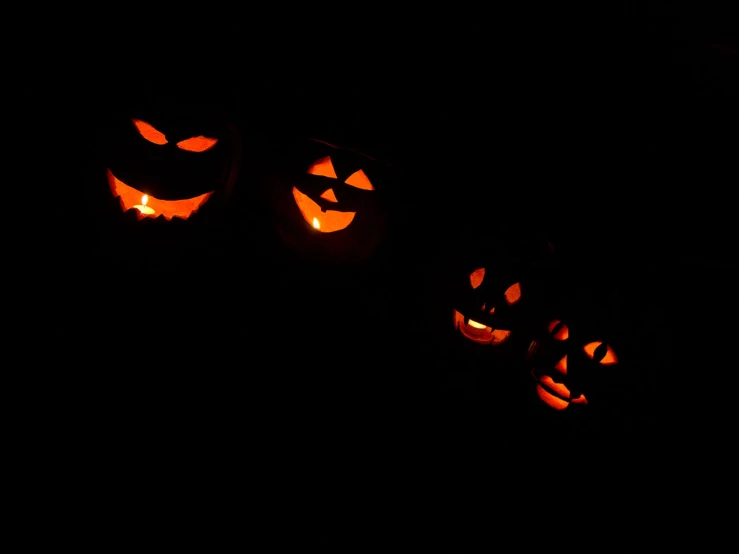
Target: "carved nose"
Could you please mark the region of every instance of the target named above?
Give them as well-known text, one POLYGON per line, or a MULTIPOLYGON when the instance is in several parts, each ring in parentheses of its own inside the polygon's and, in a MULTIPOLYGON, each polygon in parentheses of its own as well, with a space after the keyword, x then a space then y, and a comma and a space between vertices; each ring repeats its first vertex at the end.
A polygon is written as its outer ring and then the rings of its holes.
POLYGON ((324 199, 331 202, 338 202, 334 193, 333 189, 327 189, 327 190, 323 192, 320 196, 320 198, 324 199))

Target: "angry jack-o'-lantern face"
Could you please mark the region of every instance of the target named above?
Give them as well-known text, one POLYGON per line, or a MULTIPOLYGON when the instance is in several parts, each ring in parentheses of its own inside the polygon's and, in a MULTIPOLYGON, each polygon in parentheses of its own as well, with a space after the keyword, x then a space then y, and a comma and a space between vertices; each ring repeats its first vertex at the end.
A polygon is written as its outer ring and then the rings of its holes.
MULTIPOLYGON (((317 231, 324 233, 329 233, 343 230, 351 224, 356 214, 356 211, 341 211, 330 207, 339 208, 340 204, 334 191, 337 184, 326 182, 327 187, 320 195, 318 199, 314 200, 294 186, 293 193, 296 203, 304 219, 317 231)), ((313 163, 307 170, 308 174, 324 179, 339 180, 330 156, 326 156, 313 163)), ((358 169, 343 180, 344 185, 363 191, 374 191, 374 187, 362 169, 358 169)))
POLYGON ((588 400, 583 390, 592 373, 599 370, 599 366, 612 366, 618 363, 618 359, 612 347, 601 341, 586 340, 585 342, 579 341, 576 332, 574 337, 567 325, 562 320, 551 320, 547 326, 548 334, 542 341, 543 344, 533 343, 536 349, 542 349, 531 375, 536 381, 537 396, 546 404, 556 410, 564 410, 572 404, 587 405, 588 400), (557 343, 563 347, 557 348, 557 343))
POLYGON ((147 118, 128 118, 114 133, 108 154, 107 178, 113 197, 118 198, 123 211, 136 210, 138 218, 188 219, 216 194, 227 197, 236 178, 239 157, 237 136, 234 129, 202 114, 164 113, 160 111, 147 118))
POLYGON ((500 328, 502 323, 508 319, 507 314, 508 309, 520 301, 522 293, 520 282, 512 283, 504 289, 500 289, 500 283, 489 283, 493 286, 488 286, 485 282, 486 268, 478 268, 469 274, 469 283, 473 290, 481 292, 473 296, 475 305, 480 306, 474 311, 471 303, 464 312, 454 309, 454 325, 464 337, 476 343, 497 345, 503 343, 511 337, 511 328, 500 328))

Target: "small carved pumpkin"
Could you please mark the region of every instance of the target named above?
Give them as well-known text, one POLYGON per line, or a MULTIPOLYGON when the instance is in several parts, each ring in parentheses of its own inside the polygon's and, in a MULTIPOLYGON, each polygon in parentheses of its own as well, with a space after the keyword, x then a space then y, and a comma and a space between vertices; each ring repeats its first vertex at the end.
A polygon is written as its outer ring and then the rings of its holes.
POLYGON ((478 310, 472 309, 472 304, 468 304, 470 308, 464 310, 464 314, 458 310, 454 309, 454 326, 467 339, 480 344, 500 345, 510 338, 511 330, 501 327, 511 327, 505 323, 510 320, 506 312, 521 300, 522 291, 520 282, 515 282, 503 289, 500 285, 506 281, 502 279, 489 278, 487 284, 485 281, 486 269, 482 267, 476 269, 469 274, 469 281, 472 289, 481 293, 472 295, 479 301, 483 301, 478 310))
POLYGON ((450 309, 454 331, 466 342, 493 348, 508 344, 515 339, 523 346, 520 361, 531 338, 523 335, 536 328, 534 306, 540 281, 543 277, 543 262, 551 254, 548 244, 537 239, 518 238, 506 244, 503 237, 489 238, 483 242, 457 243, 449 257, 450 271, 454 272, 448 279, 450 309))

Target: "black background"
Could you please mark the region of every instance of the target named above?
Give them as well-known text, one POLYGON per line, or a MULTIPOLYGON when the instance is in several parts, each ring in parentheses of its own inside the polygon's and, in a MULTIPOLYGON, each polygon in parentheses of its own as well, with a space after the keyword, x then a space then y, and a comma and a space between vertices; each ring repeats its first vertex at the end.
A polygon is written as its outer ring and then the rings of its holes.
POLYGON ((65 361, 55 379, 66 389, 61 409, 76 416, 71 434, 114 457, 153 460, 159 456, 177 466, 194 459, 257 461, 289 468, 296 458, 308 462, 331 450, 386 466, 388 459, 450 460, 463 465, 478 459, 521 461, 532 451, 543 457, 556 446, 579 452, 577 439, 558 440, 523 416, 511 416, 486 408, 491 382, 430 338, 427 312, 435 303, 431 277, 443 254, 471 237, 545 236, 557 249, 563 270, 623 304, 617 326, 638 328, 640 349, 634 355, 650 368, 638 406, 620 412, 590 444, 643 461, 705 433, 675 390, 682 378, 693 384, 688 403, 701 401, 724 381, 720 360, 736 276, 737 126, 737 44, 726 25, 726 11, 640 3, 587 11, 502 9, 486 14, 410 13, 403 16, 370 7, 329 17, 321 6, 308 15, 236 15, 226 10, 158 22, 135 12, 102 24, 65 59, 73 90, 67 125, 74 179, 94 187, 98 173, 94 134, 129 98, 205 96, 229 110, 244 135, 244 164, 226 223, 174 266, 132 265, 115 260, 87 205, 75 216, 64 213, 65 232, 55 233, 52 253, 41 264, 53 271, 51 302, 62 302, 44 327, 65 361), (371 263, 357 268, 328 268, 296 260, 273 233, 249 165, 282 138, 306 135, 364 148, 392 162, 402 174, 393 195, 393 238, 371 263), (137 289, 157 295, 159 309, 145 308, 137 289))

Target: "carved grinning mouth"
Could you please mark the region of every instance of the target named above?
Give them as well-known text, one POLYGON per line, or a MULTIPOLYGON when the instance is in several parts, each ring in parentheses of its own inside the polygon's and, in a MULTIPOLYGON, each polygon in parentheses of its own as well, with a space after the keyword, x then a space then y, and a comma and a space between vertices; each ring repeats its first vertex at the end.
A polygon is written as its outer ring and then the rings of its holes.
POLYGON ((540 399, 554 409, 561 410, 567 408, 570 403, 581 404, 587 404, 586 396, 582 394, 572 399, 570 391, 563 383, 556 382, 550 375, 544 375, 538 378, 537 387, 537 393, 540 399))
POLYGON ((297 205, 304 219, 317 230, 324 233, 339 231, 345 229, 354 219, 356 212, 345 212, 334 210, 324 210, 314 201, 306 195, 302 193, 295 187, 293 187, 293 195, 297 205))
MULTIPOLYGON (((173 217, 186 219, 196 212, 210 197, 214 191, 191 198, 178 200, 162 200, 148 195, 144 204, 153 211, 149 213, 138 212, 139 220, 148 217, 156 218, 162 216, 169 221, 173 217)), ((137 190, 120 180, 108 169, 107 174, 112 194, 120 199, 121 210, 125 212, 142 204, 142 199, 147 193, 137 190)))
POLYGON ((507 330, 493 329, 492 327, 481 324, 463 316, 460 312, 455 310, 454 313, 454 319, 455 327, 459 329, 462 334, 468 339, 481 344, 490 344, 497 345, 507 340, 510 336, 511 332, 507 330))

